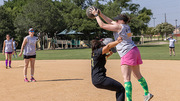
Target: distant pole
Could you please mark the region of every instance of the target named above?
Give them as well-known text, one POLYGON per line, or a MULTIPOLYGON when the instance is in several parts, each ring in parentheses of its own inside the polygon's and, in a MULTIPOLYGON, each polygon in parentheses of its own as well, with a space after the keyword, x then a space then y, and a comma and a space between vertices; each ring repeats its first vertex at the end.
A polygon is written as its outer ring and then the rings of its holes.
POLYGON ((166 12, 165 15, 165 24, 167 21, 166 16, 166 12))
POLYGON ((176 35, 177 33, 177 19, 175 21, 176 25, 175 29, 176 27, 176 35))
MULTIPOLYGON (((175 21, 176 25, 175 29, 176 27, 175 31, 176 29, 176 34, 177 34, 177 19, 175 21)), ((176 35, 176 39, 178 42, 177 35, 176 35)))
POLYGON ((155 19, 157 19, 153 17, 154 25, 154 29, 155 27, 155 19))

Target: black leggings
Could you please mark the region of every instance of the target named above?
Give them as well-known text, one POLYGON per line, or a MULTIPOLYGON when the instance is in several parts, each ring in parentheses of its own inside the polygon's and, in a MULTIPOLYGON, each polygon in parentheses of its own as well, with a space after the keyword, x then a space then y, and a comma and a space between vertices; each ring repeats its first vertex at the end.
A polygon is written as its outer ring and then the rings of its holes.
POLYGON ((117 81, 111 78, 107 77, 106 76, 106 80, 103 82, 99 84, 93 85, 96 87, 101 89, 105 89, 113 91, 116 91, 116 101, 125 101, 125 90, 121 83, 120 83, 117 81))

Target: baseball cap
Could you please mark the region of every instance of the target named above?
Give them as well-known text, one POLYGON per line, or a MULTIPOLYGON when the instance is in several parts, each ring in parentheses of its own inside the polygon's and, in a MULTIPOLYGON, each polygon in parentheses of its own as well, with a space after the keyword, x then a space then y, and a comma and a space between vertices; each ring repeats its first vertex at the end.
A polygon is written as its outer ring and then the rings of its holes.
MULTIPOLYGON (((105 46, 106 45, 110 43, 110 42, 114 42, 115 41, 111 38, 104 38, 102 42, 105 46)), ((116 47, 112 47, 114 48, 111 48, 111 50, 114 54, 115 53, 117 52, 116 47)))
POLYGON ((27 31, 31 32, 29 31, 34 31, 33 28, 28 28, 30 29, 27 31))

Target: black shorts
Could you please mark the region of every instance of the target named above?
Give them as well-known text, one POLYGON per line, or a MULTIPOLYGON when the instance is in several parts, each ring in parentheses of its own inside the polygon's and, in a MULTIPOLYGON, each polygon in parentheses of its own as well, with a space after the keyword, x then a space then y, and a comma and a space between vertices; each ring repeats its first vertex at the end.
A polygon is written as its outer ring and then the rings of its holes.
POLYGON ((168 47, 172 49, 176 47, 168 47))
POLYGON ((24 55, 24 59, 36 58, 36 55, 29 55, 31 56, 24 55))

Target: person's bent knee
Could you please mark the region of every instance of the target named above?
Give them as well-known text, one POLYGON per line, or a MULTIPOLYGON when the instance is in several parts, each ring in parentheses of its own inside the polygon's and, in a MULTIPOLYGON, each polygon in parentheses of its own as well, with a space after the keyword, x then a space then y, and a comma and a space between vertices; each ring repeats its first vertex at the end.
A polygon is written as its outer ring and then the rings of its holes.
POLYGON ((120 92, 125 93, 125 88, 123 86, 120 91, 120 92))
POLYGON ((92 82, 95 87, 97 88, 101 88, 101 84, 99 82, 99 84, 92 82))
POLYGON ((125 88, 123 86, 116 91, 117 92, 125 93, 125 88))

